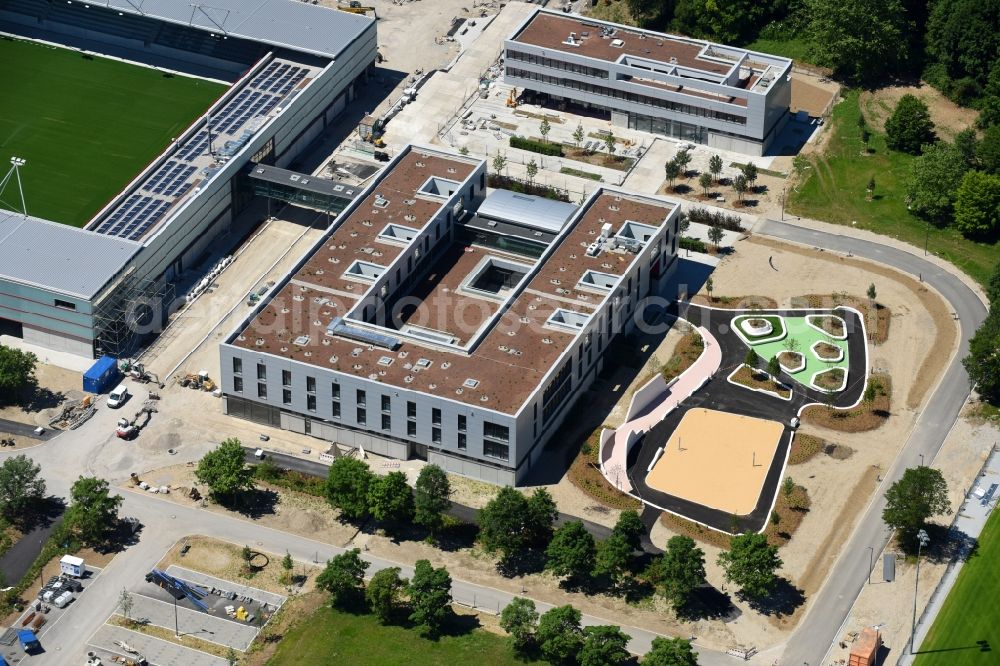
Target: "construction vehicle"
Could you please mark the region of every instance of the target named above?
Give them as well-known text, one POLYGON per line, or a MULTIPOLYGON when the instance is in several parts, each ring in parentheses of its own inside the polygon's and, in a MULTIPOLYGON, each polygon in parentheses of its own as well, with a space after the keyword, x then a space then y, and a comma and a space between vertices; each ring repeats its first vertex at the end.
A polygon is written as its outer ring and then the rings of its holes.
POLYGON ((151 401, 147 401, 131 420, 124 417, 118 420, 116 428, 116 436, 122 439, 131 440, 138 436, 139 432, 146 427, 151 419, 151 414, 157 411, 155 406, 151 401), (143 419, 140 424, 140 419, 143 419))
POLYGON ((122 373, 132 378, 141 383, 153 382, 163 388, 163 384, 161 384, 156 374, 145 369, 144 365, 132 359, 122 359, 119 363, 119 367, 122 373))
POLYGON ((343 11, 351 13, 365 15, 371 12, 373 18, 377 20, 378 18, 375 7, 371 6, 364 6, 357 0, 351 0, 348 5, 338 4, 337 8, 343 11))
POLYGON ((192 373, 187 374, 179 380, 180 386, 198 390, 213 391, 216 387, 215 383, 208 376, 207 371, 203 370, 196 374, 192 373))
POLYGON ((517 108, 518 106, 516 88, 512 88, 510 92, 506 101, 506 106, 510 108, 517 108))

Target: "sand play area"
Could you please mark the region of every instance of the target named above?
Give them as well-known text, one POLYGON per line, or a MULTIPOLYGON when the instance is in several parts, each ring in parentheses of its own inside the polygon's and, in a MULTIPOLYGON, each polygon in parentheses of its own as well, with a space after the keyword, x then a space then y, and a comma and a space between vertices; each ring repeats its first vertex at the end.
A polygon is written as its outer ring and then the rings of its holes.
POLYGON ((716 509, 739 515, 750 514, 755 507, 784 427, 778 422, 696 407, 686 413, 666 444, 663 452, 646 478, 646 485, 668 494, 716 509))

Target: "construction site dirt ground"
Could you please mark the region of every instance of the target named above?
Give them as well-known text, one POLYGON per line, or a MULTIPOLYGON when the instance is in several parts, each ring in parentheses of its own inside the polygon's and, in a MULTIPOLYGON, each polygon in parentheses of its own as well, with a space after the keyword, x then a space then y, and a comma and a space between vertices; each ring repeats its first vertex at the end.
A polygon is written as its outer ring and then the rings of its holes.
POLYGON ((667 494, 737 515, 748 515, 755 508, 765 479, 784 429, 781 423, 713 410, 694 408, 686 413, 664 446, 661 455, 645 479, 648 485, 667 494))

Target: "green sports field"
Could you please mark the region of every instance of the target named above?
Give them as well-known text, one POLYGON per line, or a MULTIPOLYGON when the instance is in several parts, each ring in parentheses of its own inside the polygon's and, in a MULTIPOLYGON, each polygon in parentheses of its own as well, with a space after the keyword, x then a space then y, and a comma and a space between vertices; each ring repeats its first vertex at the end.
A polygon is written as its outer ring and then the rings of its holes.
POLYGON ((996 609, 1000 595, 1000 511, 994 511, 981 535, 976 554, 966 563, 928 634, 920 647, 914 666, 976 666, 1000 663, 1000 612, 996 609))
MULTIPOLYGON (((0 42, 0 172, 6 173, 11 155, 28 160, 21 170, 28 210, 31 215, 81 227, 195 119, 225 91, 224 85, 181 76, 171 76, 151 69, 98 57, 86 57, 75 51, 4 38, 0 42)), ((17 190, 8 187, 2 198, 9 203, 18 201, 17 190)))

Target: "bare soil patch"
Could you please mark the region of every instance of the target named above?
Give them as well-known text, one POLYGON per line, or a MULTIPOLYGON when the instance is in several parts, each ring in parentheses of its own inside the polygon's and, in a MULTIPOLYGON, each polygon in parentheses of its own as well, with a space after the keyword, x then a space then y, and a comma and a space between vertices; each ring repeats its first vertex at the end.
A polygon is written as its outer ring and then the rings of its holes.
POLYGON ((821 86, 814 77, 809 77, 797 72, 793 72, 791 84, 791 97, 790 108, 793 113, 799 110, 805 110, 813 117, 820 117, 824 114, 837 94, 836 86, 821 86))
MULTIPOLYGON (((832 409, 826 406, 814 405, 805 409, 802 415, 803 422, 837 431, 853 433, 869 431, 881 427, 888 419, 890 415, 892 386, 891 378, 884 374, 872 374, 869 379, 876 387, 876 398, 870 403, 862 402, 855 408, 846 410, 832 409)), ((818 382, 822 377, 817 377, 817 384, 823 386, 818 382)))
MULTIPOLYGON (((859 311, 864 321, 869 341, 877 345, 885 343, 889 336, 892 313, 889 308, 877 302, 870 304, 867 298, 858 297, 842 292, 835 292, 831 294, 809 294, 792 299, 798 308, 801 302, 807 303, 806 307, 816 309, 833 309, 846 306, 859 311)), ((832 335, 843 335, 843 327, 836 319, 822 318, 811 318, 812 323, 819 326, 832 335)))
POLYGON ((930 85, 923 84, 919 86, 892 86, 869 92, 862 92, 859 100, 861 109, 868 123, 880 131, 884 131, 884 123, 891 115, 900 98, 907 94, 913 95, 927 104, 936 132, 947 140, 953 138, 955 134, 973 125, 978 116, 978 111, 958 106, 930 85))
POLYGON ((758 295, 734 296, 722 296, 714 295, 710 298, 702 294, 698 294, 691 298, 692 303, 699 305, 723 309, 751 309, 755 308, 766 309, 776 309, 778 305, 777 301, 770 297, 758 295))
POLYGON ((753 370, 744 364, 731 378, 732 381, 748 388, 762 390, 778 394, 783 397, 789 397, 792 393, 787 387, 775 381, 766 374, 758 370, 753 370))
POLYGON ((564 146, 564 153, 567 158, 580 162, 604 167, 621 171, 627 171, 634 164, 635 160, 631 158, 623 158, 623 157, 600 152, 591 152, 579 149, 569 146, 564 146))

